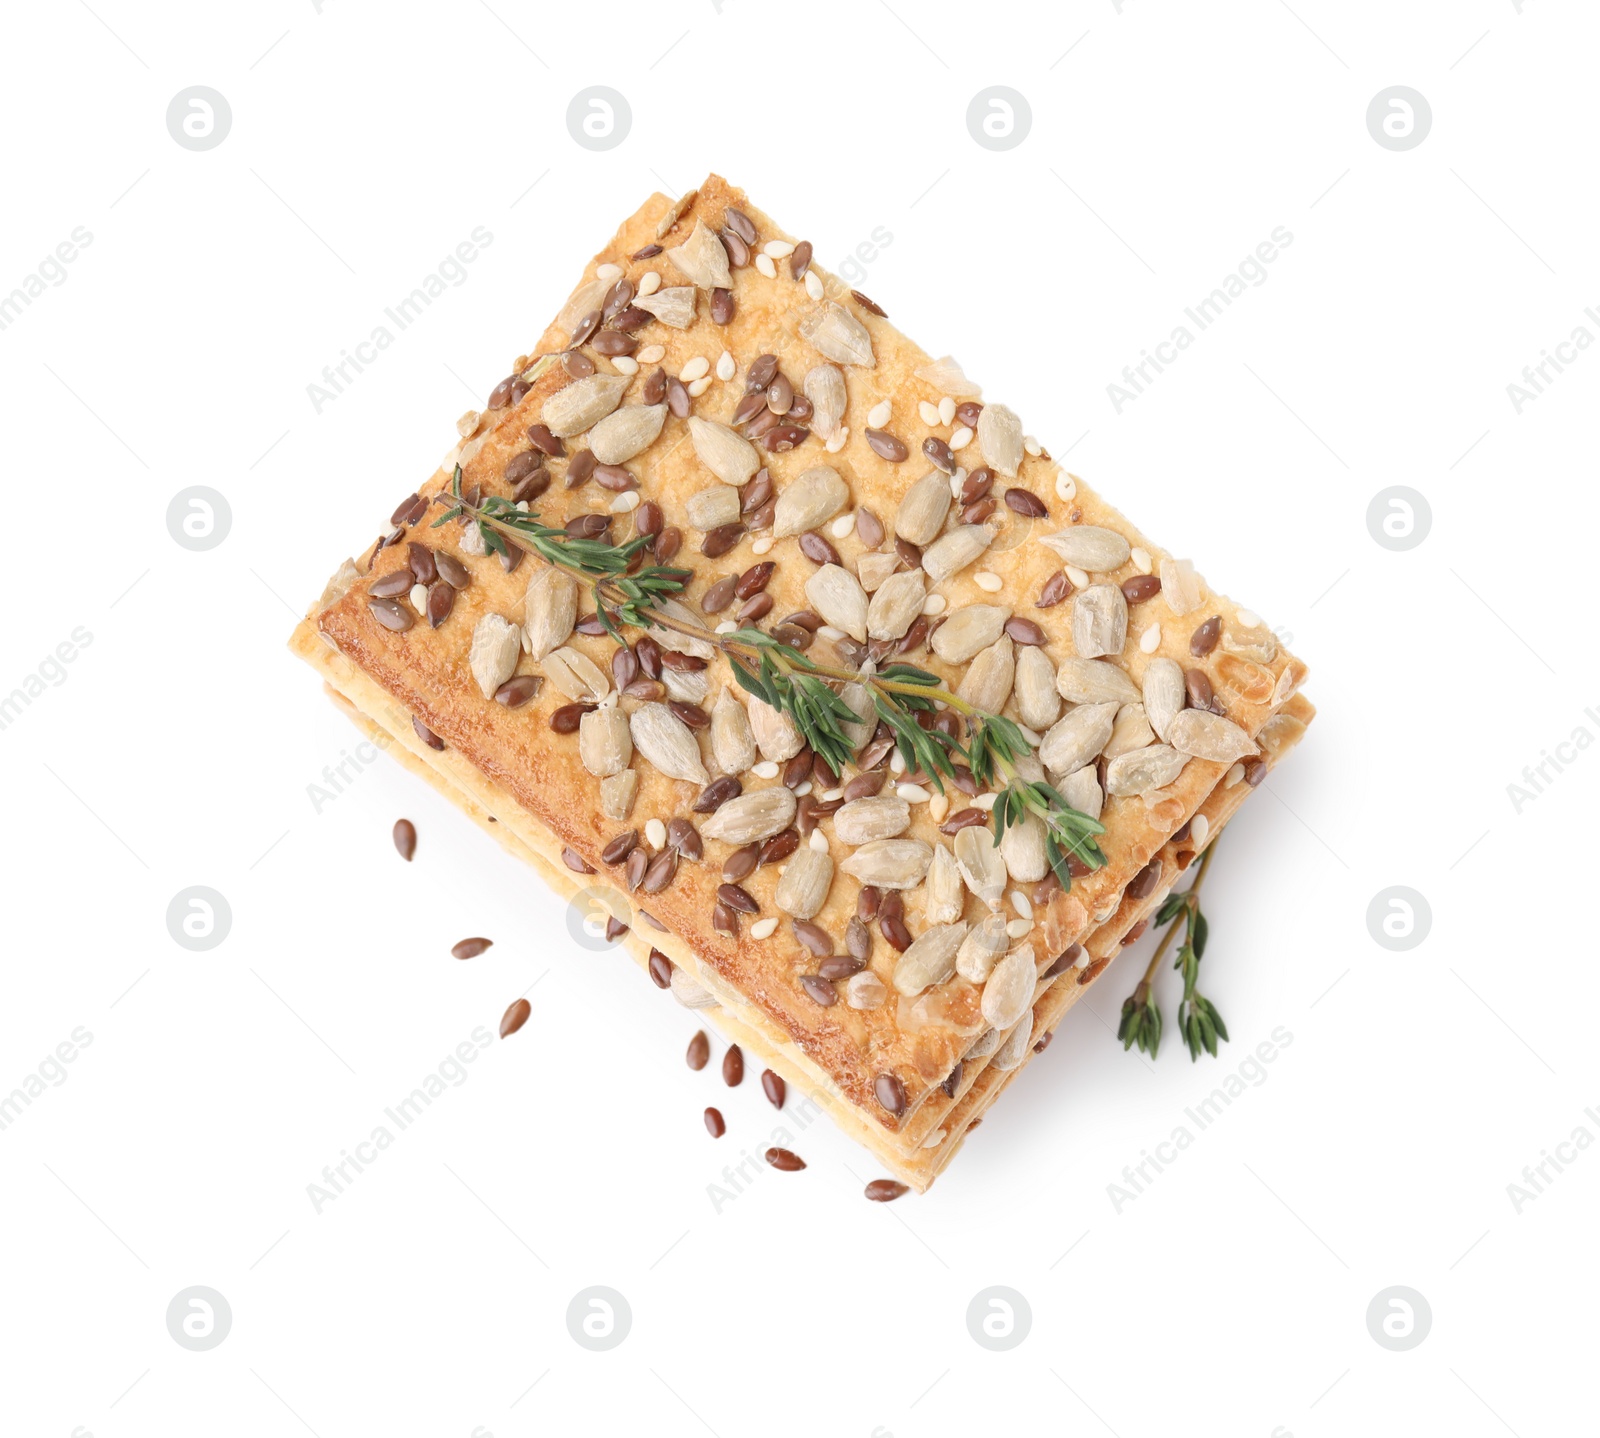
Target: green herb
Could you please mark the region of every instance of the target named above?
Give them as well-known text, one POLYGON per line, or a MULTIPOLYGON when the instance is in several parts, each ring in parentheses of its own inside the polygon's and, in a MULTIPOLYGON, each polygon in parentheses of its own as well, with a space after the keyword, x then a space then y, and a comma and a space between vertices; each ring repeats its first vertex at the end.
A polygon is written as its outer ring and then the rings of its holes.
POLYGON ((578 537, 539 522, 537 514, 498 496, 472 504, 461 493, 461 468, 456 466, 448 495, 437 499, 448 507, 434 528, 456 518, 476 524, 488 550, 502 554, 513 540, 591 585, 602 624, 620 642, 619 625, 677 632, 718 647, 728 658, 739 686, 791 719, 804 741, 838 774, 855 756, 845 728, 865 722, 832 686, 840 682, 864 685, 872 699, 874 716, 889 728, 908 773, 923 773, 940 793, 962 763, 981 787, 999 789, 991 818, 996 845, 1008 827, 1036 815, 1045 826, 1048 860, 1064 891, 1071 888, 1070 858, 1092 870, 1106 863, 1096 838, 1106 831, 1098 821, 1075 809, 1049 782, 1023 780, 1015 767, 1033 751, 1014 721, 976 708, 942 687, 938 676, 909 664, 893 663, 874 673, 821 664, 760 630, 744 628, 720 635, 666 613, 657 601, 682 590, 693 571, 637 563, 652 538, 643 535, 619 545, 578 537), (966 746, 937 728, 924 728, 918 716, 934 714, 942 705, 967 719, 966 746))

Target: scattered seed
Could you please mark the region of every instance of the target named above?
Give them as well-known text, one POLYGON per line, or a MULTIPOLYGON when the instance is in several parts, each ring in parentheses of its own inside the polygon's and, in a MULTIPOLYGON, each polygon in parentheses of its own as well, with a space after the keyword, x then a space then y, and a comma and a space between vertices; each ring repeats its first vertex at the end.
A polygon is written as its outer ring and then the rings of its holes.
POLYGON ((392 835, 395 848, 405 861, 410 862, 413 858, 416 845, 416 832, 414 824, 410 821, 402 818, 396 821, 392 835))
POLYGON ((781 1171, 799 1171, 806 1168, 804 1161, 791 1151, 780 1147, 772 1147, 765 1151, 764 1158, 769 1165, 781 1171))
POLYGON ((707 1107, 704 1111, 704 1120, 707 1130, 714 1139, 722 1137, 725 1133, 726 1129, 724 1118, 718 1109, 714 1107, 707 1107))
POLYGON ((722 1076, 726 1085, 730 1087, 738 1086, 742 1081, 744 1074, 744 1066, 742 1050, 737 1044, 733 1044, 725 1052, 721 1067, 722 1076))
POLYGON ((461 960, 466 960, 477 957, 491 947, 493 941, 480 937, 475 937, 461 940, 453 946, 451 951, 454 958, 461 960))
POLYGON ((504 1039, 518 1031, 524 1025, 531 1014, 531 1004, 524 998, 519 998, 510 1005, 505 1012, 500 1023, 499 1030, 500 1037, 504 1039))
POLYGON ((761 1078, 761 1084, 764 1094, 773 1107, 782 1110, 786 1097, 786 1085, 784 1079, 769 1069, 764 1069, 761 1078))

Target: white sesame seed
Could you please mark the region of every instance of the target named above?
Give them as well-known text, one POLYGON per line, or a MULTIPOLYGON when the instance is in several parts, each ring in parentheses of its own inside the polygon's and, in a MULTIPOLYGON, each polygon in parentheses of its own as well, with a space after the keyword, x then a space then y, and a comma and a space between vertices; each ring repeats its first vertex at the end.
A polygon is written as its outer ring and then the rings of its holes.
POLYGON ((953 498, 959 498, 965 479, 965 471, 958 471, 951 474, 950 479, 950 487, 953 498))
POLYGON ((1153 568, 1151 557, 1148 551, 1141 547, 1133 547, 1130 553, 1131 561, 1140 574, 1147 575, 1151 573, 1153 568))
POLYGON ((897 748, 891 754, 889 767, 892 773, 899 775, 906 772, 906 761, 897 748))
POLYGON ((419 613, 425 613, 427 602, 427 590, 425 586, 419 583, 413 585, 409 592, 408 597, 411 604, 419 613))
POLYGON ((1058 497, 1064 501, 1071 501, 1076 495, 1076 479, 1071 475, 1062 470, 1057 476, 1055 483, 1055 489, 1058 497))
POLYGON ((1239 623, 1245 628, 1256 628, 1262 626, 1262 619, 1252 611, 1245 609, 1238 609, 1237 616, 1239 623))
POLYGON ((937 793, 929 800, 929 817, 936 823, 942 822, 948 812, 950 802, 947 796, 941 793, 937 793))
POLYGON ((1076 589, 1082 589, 1088 586, 1089 578, 1086 572, 1074 566, 1066 565, 1065 570, 1070 581, 1076 589))
POLYGON ((828 841, 822 830, 818 828, 813 830, 808 842, 810 847, 814 852, 827 853, 829 848, 828 841))
POLYGON ((973 431, 965 425, 956 427, 951 436, 949 442, 952 451, 960 451, 969 445, 973 439, 973 431))
POLYGON ((752 768, 752 773, 759 778, 768 779, 776 778, 779 772, 779 766, 775 761, 764 760, 755 764, 752 768))
POLYGON ((986 811, 992 811, 998 798, 997 794, 991 792, 980 795, 973 799, 971 806, 986 811))
POLYGON ((854 512, 850 511, 841 515, 834 520, 831 526, 831 531, 834 538, 839 539, 846 538, 853 531, 856 522, 854 512))
POLYGON ((760 253, 755 258, 756 269, 764 276, 770 279, 776 279, 776 267, 772 258, 764 253, 760 253))
POLYGON ((824 802, 831 802, 843 798, 843 788, 833 788, 822 792, 821 797, 824 802))
POLYGON ((897 786, 896 792, 899 798, 909 803, 925 803, 932 797, 931 792, 921 785, 910 783, 902 783, 897 786))
POLYGON ((641 501, 641 495, 636 491, 625 491, 614 496, 610 503, 609 507, 613 513, 627 513, 637 508, 641 501))
POLYGON ((1074 962, 1074 967, 1080 970, 1087 969, 1092 961, 1089 953, 1086 948, 1080 948, 1080 952, 1074 962))
POLYGON ((1037 748, 1041 746, 1043 741, 1043 736, 1033 729, 1019 722, 1016 727, 1031 746, 1037 748))
POLYGON ((850 432, 848 426, 841 425, 825 445, 825 452, 832 454, 838 453, 844 447, 848 440, 850 432))
POLYGON ((815 271, 807 270, 804 279, 804 283, 809 297, 814 300, 819 301, 824 297, 825 291, 822 281, 815 271))
POLYGON ((813 789, 812 781, 806 780, 795 788, 794 792, 797 797, 804 797, 810 794, 813 789))
POLYGON ((678 377, 685 385, 708 374, 710 369, 710 361, 704 356, 695 356, 686 362, 680 370, 678 377))
POLYGON ((517 502, 515 507, 522 512, 526 513, 531 511, 531 502, 525 499, 517 502))
POLYGON ((925 400, 919 402, 918 413, 924 423, 930 426, 937 426, 940 422, 940 417, 938 407, 925 400))
POLYGON ((652 818, 645 824, 645 836, 648 843, 653 847, 658 849, 665 845, 667 834, 666 826, 663 821, 658 818, 652 818))
POLYGON ((832 642, 836 642, 847 637, 845 632, 831 625, 824 624, 816 631, 819 636, 832 642))
POLYGON ((1033 928, 1033 920, 1024 918, 1019 918, 1009 922, 1006 926, 1006 934, 1013 939, 1020 939, 1026 936, 1033 928))
POLYGON ((867 417, 868 426, 874 428, 881 428, 889 422, 892 416, 892 403, 886 399, 874 405, 869 411, 867 417))
POLYGON ((715 369, 715 373, 718 379, 725 381, 732 379, 736 372, 736 364, 730 352, 725 349, 718 359, 715 369))
POLYGON ((1225 787, 1230 788, 1235 786, 1243 780, 1245 771, 1242 763, 1234 763, 1225 777, 1225 787))
POLYGON ((1024 435, 1023 445, 1026 453, 1033 457, 1038 457, 1042 452, 1042 447, 1037 439, 1030 435, 1024 435))
POLYGON ((736 631, 739 626, 735 623, 731 621, 721 621, 715 628, 715 632, 719 634, 728 634, 736 631))
POLYGON ((623 271, 621 267, 613 263, 603 263, 596 268, 596 278, 610 283, 622 277, 623 271))
POLYGON ((774 539, 770 536, 761 536, 751 543, 752 554, 765 555, 774 547, 774 539))
POLYGON ((1158 621, 1147 627, 1140 638, 1139 645, 1141 652, 1152 655, 1159 648, 1161 640, 1161 629, 1158 621))
POLYGON ((638 351, 635 357, 642 364, 652 364, 659 363, 665 356, 665 346, 658 344, 651 344, 638 351))
POLYGON ((1209 834, 1210 826, 1208 818, 1202 814, 1194 816, 1191 826, 1191 837, 1196 844, 1204 844, 1209 834))
POLYGON ((937 594, 927 596, 921 609, 922 615, 935 616, 942 613, 948 604, 944 596, 937 594))
POLYGON ((704 394, 713 382, 711 375, 702 375, 699 379, 695 380, 687 385, 689 396, 697 398, 704 394))
POLYGON ((774 259, 786 258, 794 252, 795 246, 792 242, 780 239, 774 239, 767 241, 763 247, 763 252, 774 259))
POLYGON ((1009 896, 1011 902, 1018 915, 1023 918, 1031 919, 1033 915, 1033 906, 1027 894, 1020 890, 1012 890, 1009 896))
POLYGON ((646 272, 640 279, 637 293, 641 296, 647 296, 653 294, 661 287, 663 277, 657 272, 652 270, 646 272))
POLYGON ((749 932, 750 937, 755 940, 764 940, 772 936, 778 925, 778 920, 774 917, 766 917, 758 920, 751 925, 749 932))
POLYGON ((979 571, 974 576, 974 581, 981 589, 991 593, 998 593, 1003 586, 1003 582, 999 576, 989 571, 979 571))
POLYGON ((956 405, 954 398, 945 395, 938 404, 939 422, 947 426, 952 424, 955 415, 956 405))
POLYGON ((621 374, 629 376, 636 375, 640 367, 639 361, 632 356, 620 355, 612 358, 612 363, 615 369, 621 374))

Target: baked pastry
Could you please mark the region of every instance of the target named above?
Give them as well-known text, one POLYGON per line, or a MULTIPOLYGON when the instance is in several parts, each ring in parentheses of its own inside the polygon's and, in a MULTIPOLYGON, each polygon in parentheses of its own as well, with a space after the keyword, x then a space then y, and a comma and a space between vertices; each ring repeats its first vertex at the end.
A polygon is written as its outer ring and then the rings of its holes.
MULTIPOLYGON (((906 1182, 925 1187, 1011 1072, 1025 1022, 1037 1027, 1063 985, 1058 960, 1086 944, 1092 965, 1116 951, 1115 924, 1169 884, 1178 851, 1169 841, 1199 814, 1214 837, 1250 786, 1227 785, 1236 764, 1263 764, 1285 745, 1267 725, 1294 699, 1306 669, 1255 616, 1213 593, 1187 563, 1160 551, 981 395, 951 359, 936 361, 716 175, 676 203, 654 195, 601 250, 532 353, 520 357, 432 477, 397 508, 377 543, 344 564, 292 639, 358 717, 398 738, 407 758, 561 886, 609 890, 630 939, 658 952, 680 989, 775 1070, 813 1094, 906 1182)), ((1303 700, 1276 725, 1279 734, 1310 718, 1303 700)))

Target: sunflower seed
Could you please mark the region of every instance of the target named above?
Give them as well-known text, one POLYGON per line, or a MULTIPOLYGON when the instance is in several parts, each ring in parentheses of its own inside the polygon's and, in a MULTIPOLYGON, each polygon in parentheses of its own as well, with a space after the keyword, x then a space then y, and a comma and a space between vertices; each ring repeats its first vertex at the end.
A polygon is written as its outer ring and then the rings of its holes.
POLYGON ((1131 551, 1128 541, 1115 531, 1097 526, 1080 525, 1040 537, 1041 542, 1055 553, 1067 564, 1087 572, 1111 572, 1128 561, 1131 551))
POLYGON ((1165 658, 1154 658, 1146 667, 1143 678, 1143 701, 1146 717, 1151 728, 1159 739, 1166 741, 1171 722, 1184 707, 1186 695, 1183 669, 1175 661, 1165 658))
POLYGON ((960 917, 965 899, 959 869, 951 850, 943 844, 935 844, 925 881, 926 891, 924 918, 928 924, 946 924, 955 922, 960 917))
POLYGON ((962 829, 954 838, 954 853, 963 878, 972 894, 992 910, 998 909, 1002 903, 1007 876, 1003 858, 990 830, 985 827, 972 826, 962 829))
POLYGON ((1002 1044, 1004 1036, 1000 1031, 990 1028, 983 1033, 966 1052, 963 1061, 973 1061, 990 1057, 1002 1044))
POLYGON ((1058 787, 1069 806, 1095 819, 1099 819, 1103 808, 1104 795, 1099 782, 1097 765, 1085 765, 1066 777, 1058 787))
POLYGON ((579 752, 581 761, 590 774, 603 778, 617 774, 627 768, 633 749, 627 717, 615 706, 594 709, 582 717, 579 727, 579 752))
POLYGON ((967 931, 967 924, 958 922, 931 927, 915 940, 899 959, 894 970, 893 983, 897 992, 908 997, 913 997, 930 987, 943 983, 954 973, 957 952, 967 931))
POLYGON ((499 687, 514 674, 521 644, 521 628, 493 612, 482 615, 475 626, 470 645, 469 666, 485 699, 492 698, 499 687))
POLYGON ((914 888, 922 882, 932 858, 931 847, 920 840, 896 838, 870 842, 858 848, 842 863, 841 868, 862 883, 882 889, 905 890, 914 888))
POLYGON ((858 846, 878 840, 898 837, 911 826, 910 807, 906 801, 896 796, 881 795, 857 799, 846 803, 834 814, 834 835, 843 844, 858 846))
POLYGON ((1008 953, 996 963, 985 984, 980 1005, 983 1018, 993 1027, 999 1030, 1009 1029, 1018 1022, 1030 1006, 1036 981, 1036 963, 1031 946, 1023 946, 1008 953))
POLYGON ((1030 813, 1022 820, 1008 825, 999 847, 1009 876, 1018 883, 1033 883, 1043 879, 1050 868, 1046 852, 1046 833, 1042 820, 1030 813))
POLYGON ((663 403, 655 405, 627 405, 616 410, 593 426, 588 437, 589 447, 601 465, 622 465, 650 446, 660 434, 668 410, 663 403))
POLYGON ((638 777, 635 771, 629 769, 602 779, 600 786, 601 809, 606 817, 618 821, 625 821, 631 813, 637 795, 638 777))
MULTIPOLYGON (((889 575, 874 587, 867 614, 867 634, 872 640, 885 641, 901 639, 920 613, 926 596, 926 582, 921 570, 908 570, 889 575)), ((889 560, 892 565, 898 562, 896 555, 870 556, 889 560)), ((869 556, 864 555, 858 563, 858 570, 869 556)))
POLYGON ((1264 664, 1273 662, 1277 653, 1277 643, 1275 637, 1264 623, 1245 624, 1241 618, 1225 625, 1222 630, 1221 647, 1229 653, 1264 664))
POLYGON ((817 528, 844 508, 849 499, 848 487, 837 471, 827 466, 815 466, 804 471, 779 493, 773 520, 772 534, 774 538, 789 537, 817 528))
POLYGON ((524 649, 536 661, 543 661, 552 650, 565 643, 572 633, 576 618, 578 590, 577 582, 569 573, 551 566, 541 566, 530 578, 525 597, 522 643, 524 649))
POLYGON ((1039 750, 1039 759, 1051 773, 1069 774, 1094 760, 1110 738, 1119 706, 1116 702, 1082 704, 1074 708, 1045 734, 1039 750))
POLYGON ((991 1061, 991 1067, 1001 1072, 1009 1072, 1021 1066, 1025 1059, 1032 1040, 1032 1016, 1031 1011, 1019 1022, 996 1051, 991 1061))
POLYGON ((685 504, 685 513, 689 525, 699 531, 706 532, 737 523, 740 516, 740 491, 728 485, 717 484, 691 494, 685 504))
POLYGON ((1191 708, 1183 711, 1175 717, 1169 727, 1168 742, 1181 754, 1226 764, 1257 755, 1260 751, 1245 731, 1232 721, 1200 709, 1191 708))
POLYGON ((839 691, 839 697, 847 707, 860 717, 861 722, 855 724, 841 723, 841 730, 853 752, 861 750, 871 737, 876 727, 875 702, 872 692, 865 684, 851 682, 839 691))
POLYGON ((576 381, 546 398, 541 418, 545 426, 558 438, 568 438, 589 429, 616 409, 629 383, 628 376, 595 374, 576 381))
POLYGON ((833 860, 826 854, 808 847, 800 849, 789 861, 775 889, 774 902, 780 909, 798 919, 809 920, 823 908, 832 882, 834 866, 833 860))
POLYGON ((1122 705, 1118 712, 1111 736, 1102 752, 1103 757, 1108 761, 1156 742, 1156 737, 1149 723, 1142 703, 1122 705))
POLYGON ((1187 761, 1186 757, 1168 744, 1157 743, 1121 756, 1106 765, 1105 790, 1112 796, 1123 797, 1143 794, 1171 783, 1178 777, 1187 761))
POLYGON ((894 531, 897 536, 919 546, 928 545, 936 539, 942 530, 951 502, 950 484, 946 476, 933 469, 911 486, 901 500, 894 519, 894 531))
POLYGON ((689 976, 682 967, 675 965, 672 970, 669 982, 672 995, 683 1007, 693 1010, 700 1010, 718 1006, 713 994, 689 976))
POLYGON ((601 310, 611 284, 603 279, 595 279, 579 286, 569 297, 556 317, 555 326, 570 337, 576 333, 581 320, 591 312, 601 310))
POLYGON ((989 404, 981 411, 976 428, 977 439, 986 464, 1008 478, 1017 477, 1024 452, 1021 419, 1005 405, 989 404))
POLYGON ((637 295, 632 303, 669 327, 683 329, 690 327, 695 320, 696 292, 694 286, 677 286, 659 289, 648 295, 637 295))
POLYGON ((570 647, 560 647, 548 653, 543 662, 546 675, 554 686, 571 701, 597 701, 606 697, 610 690, 609 680, 605 674, 587 655, 570 647))
POLYGON ((865 592, 874 595, 892 575, 899 571, 901 563, 900 556, 893 551, 885 553, 868 551, 860 555, 857 560, 857 576, 865 592))
POLYGON ((789 715, 768 705, 758 697, 752 695, 748 702, 748 716, 757 746, 765 760, 782 763, 797 754, 805 742, 789 715))
POLYGON ((951 530, 924 551, 920 562, 933 584, 941 583, 959 572, 977 559, 994 539, 995 532, 984 525, 964 525, 951 530))
POLYGON ((961 607, 941 625, 931 639, 931 648, 940 659, 952 664, 965 663, 1000 639, 1006 622, 1012 614, 1010 607, 978 604, 961 607))
POLYGON ((710 471, 727 484, 743 486, 760 467, 759 455, 751 444, 728 427, 690 415, 687 421, 692 443, 699 459, 710 471))
POLYGON ((871 1010, 880 1007, 888 998, 888 989, 879 976, 870 970, 863 970, 850 978, 845 984, 846 1000, 849 1007, 856 1010, 871 1010))
POLYGON ((701 825, 702 836, 738 846, 769 838, 785 829, 794 821, 797 800, 792 792, 779 784, 732 798, 723 803, 701 825))
POLYGON ((667 777, 703 784, 709 783, 709 776, 702 763, 698 744, 692 731, 664 704, 647 702, 635 710, 629 721, 633 743, 647 760, 667 777))
POLYGON ((1126 601, 1120 588, 1113 584, 1096 584, 1085 589, 1073 600, 1072 633, 1074 647, 1080 657, 1089 658, 1120 653, 1125 644, 1128 614, 1126 601))
POLYGON ((1056 722, 1060 712, 1060 699, 1057 689, 1057 669, 1041 647, 1026 646, 1017 654, 1014 691, 1018 714, 1024 724, 1037 731, 1043 732, 1056 722))
POLYGON ((799 322, 799 335, 827 359, 844 364, 873 368, 875 361, 870 335, 862 324, 836 303, 826 302, 810 312, 799 322))
POLYGON ((1015 643, 1009 636, 1003 635, 998 641, 978 653, 971 662, 956 691, 959 698, 975 708, 997 714, 1005 705, 1011 694, 1015 675, 1015 643))
POLYGON ((1056 689, 1062 697, 1075 704, 1115 702, 1120 704, 1140 701, 1142 696, 1139 688, 1125 670, 1116 665, 1100 659, 1066 658, 1056 672, 1056 689))
POLYGON ((867 640, 867 597, 856 577, 840 565, 831 563, 821 567, 806 581, 805 592, 812 608, 828 623, 862 643, 867 640))
POLYGON ((722 241, 697 218, 692 231, 682 244, 664 250, 665 257, 694 285, 706 290, 732 287, 727 251, 722 241))
POLYGON ((1161 591, 1167 606, 1174 616, 1181 617, 1199 608, 1204 601, 1206 592, 1204 581, 1195 571, 1191 561, 1164 557, 1160 562, 1159 571, 1162 584, 1161 591))
MULTIPOLYGON (((1004 913, 989 914, 972 928, 962 942, 956 957, 956 969, 960 975, 975 984, 985 984, 999 959, 1006 951, 1009 941, 1006 931, 1007 920, 1004 913)), ((970 1052, 967 1057, 981 1057, 970 1052)))
POLYGON ((804 377, 803 392, 813 405, 812 429, 824 440, 831 439, 838 431, 847 407, 846 387, 843 372, 832 364, 823 363, 813 366, 804 377))
POLYGON ((746 710, 728 689, 724 689, 712 711, 711 739, 713 755, 718 766, 726 775, 737 775, 749 769, 756 761, 757 750, 746 710))

